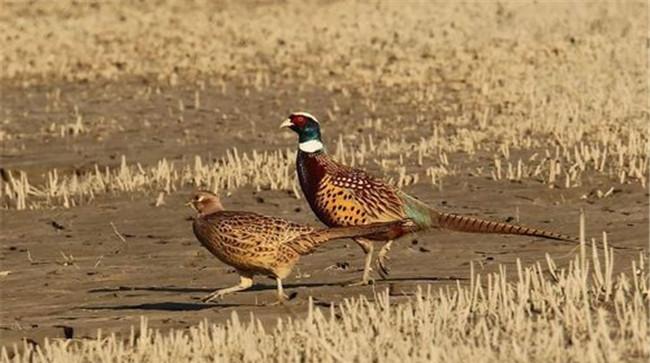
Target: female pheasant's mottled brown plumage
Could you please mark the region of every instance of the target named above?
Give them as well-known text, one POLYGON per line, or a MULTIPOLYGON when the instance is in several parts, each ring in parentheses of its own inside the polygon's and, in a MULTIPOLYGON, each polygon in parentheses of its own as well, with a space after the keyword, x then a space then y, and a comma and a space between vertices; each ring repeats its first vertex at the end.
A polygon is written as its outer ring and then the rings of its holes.
POLYGON ((245 211, 225 211, 216 195, 203 191, 194 194, 190 203, 198 212, 193 224, 194 234, 204 247, 223 262, 233 267, 240 273, 241 283, 233 288, 218 290, 206 297, 203 301, 211 301, 228 293, 245 289, 252 286, 252 276, 263 274, 277 279, 279 297, 283 298, 281 280, 287 277, 301 255, 309 254, 322 244, 333 239, 350 238, 365 236, 377 239, 393 238, 403 233, 402 229, 411 227, 412 223, 408 221, 391 221, 391 223, 377 223, 364 226, 319 229, 291 222, 281 218, 267 216, 245 211))
MULTIPOLYGON (((293 113, 281 126, 290 128, 298 133, 300 142, 297 157, 297 171, 301 187, 311 208, 322 222, 329 226, 348 226, 408 219, 412 220, 417 225, 412 230, 404 230, 404 233, 433 228, 442 228, 465 232, 510 234, 534 236, 557 240, 576 241, 576 238, 542 230, 447 213, 437 211, 393 186, 360 170, 336 162, 325 152, 320 136, 320 129, 318 121, 308 113, 293 113)), ((367 254, 362 284, 368 282, 372 250, 372 243, 366 238, 356 238, 358 242, 367 254)), ((384 275, 388 272, 385 263, 385 255, 391 244, 392 239, 381 249, 379 257, 379 266, 384 275)))

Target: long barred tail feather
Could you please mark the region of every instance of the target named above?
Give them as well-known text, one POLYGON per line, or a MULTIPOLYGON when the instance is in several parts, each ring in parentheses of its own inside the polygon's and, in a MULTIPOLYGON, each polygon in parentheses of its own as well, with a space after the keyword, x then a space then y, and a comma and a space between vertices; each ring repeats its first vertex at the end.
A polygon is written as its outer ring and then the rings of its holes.
POLYGON ((490 233, 503 234, 520 235, 540 237, 548 239, 575 242, 579 242, 579 238, 553 232, 522 226, 499 222, 489 221, 477 218, 455 214, 435 212, 440 227, 451 230, 474 233, 490 233))
MULTIPOLYGON (((530 227, 499 222, 490 221, 473 217, 437 211, 424 203, 404 193, 400 193, 400 197, 403 203, 407 216, 413 220, 421 230, 440 228, 464 232, 477 233, 487 233, 506 234, 539 237, 554 240, 570 242, 577 244, 581 240, 577 237, 571 236, 530 227)), ((633 248, 614 246, 609 242, 609 247, 616 249, 624 249, 637 250, 633 248)), ((603 248, 599 244, 596 248, 603 248)))
MULTIPOLYGON (((580 239, 576 237, 548 231, 519 225, 490 221, 472 217, 448 213, 440 212, 430 209, 431 218, 436 221, 438 227, 456 231, 474 233, 491 233, 530 236, 575 243, 580 243, 580 239)), ((624 247, 616 246, 609 243, 609 247, 620 250, 635 249, 624 247)), ((597 245, 597 248, 602 249, 602 246, 597 245)))

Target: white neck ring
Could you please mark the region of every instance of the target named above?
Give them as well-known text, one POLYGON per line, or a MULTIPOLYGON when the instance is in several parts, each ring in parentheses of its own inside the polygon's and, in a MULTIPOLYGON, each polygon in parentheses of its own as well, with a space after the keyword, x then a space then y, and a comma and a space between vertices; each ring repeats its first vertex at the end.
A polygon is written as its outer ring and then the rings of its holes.
POLYGON ((299 143, 299 149, 304 152, 311 153, 323 150, 324 147, 322 143, 318 140, 310 140, 305 142, 299 143))

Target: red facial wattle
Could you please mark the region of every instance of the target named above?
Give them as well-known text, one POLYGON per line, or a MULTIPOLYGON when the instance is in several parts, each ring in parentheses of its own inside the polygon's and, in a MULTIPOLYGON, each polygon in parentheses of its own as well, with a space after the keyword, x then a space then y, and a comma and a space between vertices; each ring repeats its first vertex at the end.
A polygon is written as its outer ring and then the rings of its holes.
POLYGON ((306 124, 307 123, 307 119, 303 116, 299 115, 294 115, 296 116, 291 116, 291 121, 293 124, 294 125, 299 128, 303 128, 306 124))

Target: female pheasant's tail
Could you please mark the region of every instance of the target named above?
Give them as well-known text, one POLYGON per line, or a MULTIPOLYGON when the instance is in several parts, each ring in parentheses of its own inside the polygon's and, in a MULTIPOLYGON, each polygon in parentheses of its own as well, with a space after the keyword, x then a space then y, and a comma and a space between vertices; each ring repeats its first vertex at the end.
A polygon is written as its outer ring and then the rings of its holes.
POLYGON ((391 240, 417 229, 415 225, 410 219, 381 223, 376 223, 364 225, 328 228, 315 231, 305 235, 296 238, 288 243, 291 248, 301 255, 305 255, 311 253, 321 245, 329 241, 338 239, 364 237, 375 240, 391 240))

